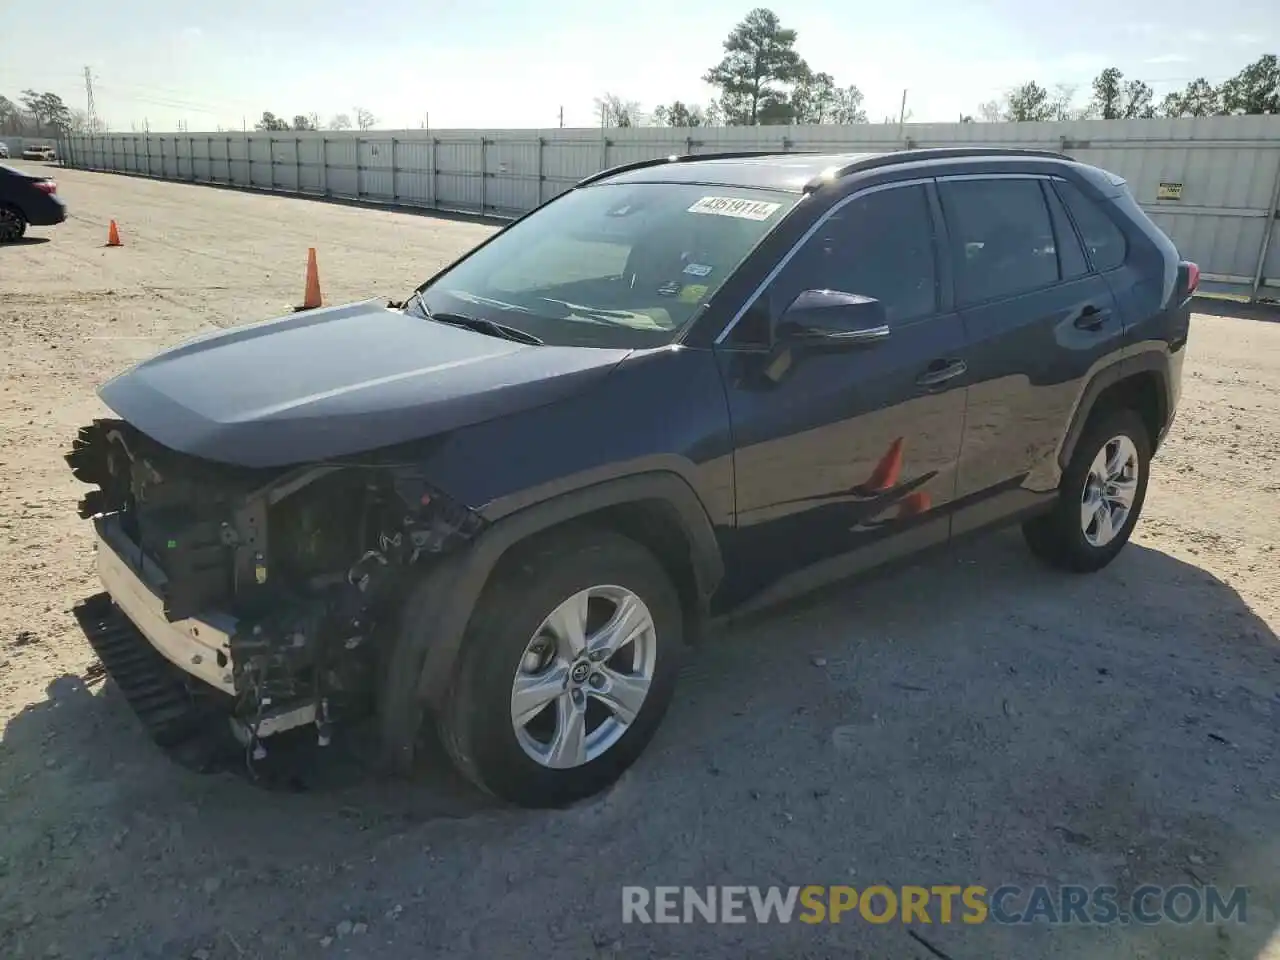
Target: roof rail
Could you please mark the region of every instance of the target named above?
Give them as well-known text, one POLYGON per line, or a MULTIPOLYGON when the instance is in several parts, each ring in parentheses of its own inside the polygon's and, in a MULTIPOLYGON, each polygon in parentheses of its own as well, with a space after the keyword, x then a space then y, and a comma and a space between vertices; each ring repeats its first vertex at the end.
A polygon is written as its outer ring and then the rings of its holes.
POLYGON ((755 150, 753 151, 734 151, 693 154, 674 155, 637 161, 616 166, 591 175, 577 182, 574 187, 582 187, 618 174, 659 165, 707 160, 740 159, 768 156, 782 156, 812 153, 817 151, 803 151, 755 150))
POLYGON ((1072 159, 1066 155, 1055 151, 996 146, 992 147, 964 146, 965 147, 920 148, 877 153, 864 157, 812 179, 805 187, 805 192, 811 192, 826 184, 854 173, 899 164, 926 160, 992 156, 1072 159))

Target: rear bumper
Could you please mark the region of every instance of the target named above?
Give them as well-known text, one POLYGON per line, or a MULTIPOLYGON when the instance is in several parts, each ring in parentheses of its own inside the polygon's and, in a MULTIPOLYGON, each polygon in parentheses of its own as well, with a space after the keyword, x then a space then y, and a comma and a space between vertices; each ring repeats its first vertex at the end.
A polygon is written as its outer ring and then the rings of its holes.
POLYGON ((67 209, 65 204, 59 197, 48 197, 37 204, 31 204, 29 209, 25 212, 29 223, 34 226, 52 226, 64 222, 67 218, 67 209))

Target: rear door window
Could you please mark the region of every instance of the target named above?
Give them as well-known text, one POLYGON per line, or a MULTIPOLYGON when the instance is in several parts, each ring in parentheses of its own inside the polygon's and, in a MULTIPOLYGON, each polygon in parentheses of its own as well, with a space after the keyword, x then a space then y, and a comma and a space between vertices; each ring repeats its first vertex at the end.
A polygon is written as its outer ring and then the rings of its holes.
POLYGON ((951 238, 959 304, 973 304, 1013 296, 1050 286, 1060 280, 1055 234, 1039 180, 1010 178, 940 181, 939 189, 951 238))
POLYGON ((1098 204, 1084 195, 1076 185, 1066 181, 1056 181, 1054 185, 1070 213, 1083 240, 1094 269, 1101 272, 1120 266, 1126 258, 1127 246, 1124 234, 1098 204))
POLYGON ((1088 263, 1074 227, 1060 199, 1050 183, 1042 181, 1050 211, 1056 237, 1059 266, 1062 279, 1073 279, 1086 275, 1089 271, 1088 263))

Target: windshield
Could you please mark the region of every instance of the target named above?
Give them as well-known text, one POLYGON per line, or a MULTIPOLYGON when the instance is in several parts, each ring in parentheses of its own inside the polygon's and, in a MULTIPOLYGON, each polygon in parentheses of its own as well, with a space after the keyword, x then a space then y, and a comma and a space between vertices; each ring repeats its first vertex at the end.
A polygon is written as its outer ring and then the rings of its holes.
POLYGON ((771 191, 718 186, 644 183, 596 185, 573 191, 514 226, 426 287, 421 299, 432 313, 459 314, 503 323, 552 344, 634 348, 659 346, 671 341, 696 315, 758 243, 799 200, 799 196, 771 191))

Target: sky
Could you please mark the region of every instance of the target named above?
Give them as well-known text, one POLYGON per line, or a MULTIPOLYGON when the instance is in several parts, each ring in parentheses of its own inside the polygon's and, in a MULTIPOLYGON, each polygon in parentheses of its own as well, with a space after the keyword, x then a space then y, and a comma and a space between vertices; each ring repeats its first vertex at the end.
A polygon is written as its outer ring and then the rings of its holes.
MULTIPOLYGON (((699 78, 720 59, 724 37, 752 7, 752 0, 638 0, 627 4, 565 0, 468 0, 461 2, 382 0, 366 7, 348 0, 223 0, 217 3, 179 3, 163 0, 0 0, 0 93, 14 100, 25 87, 59 94, 72 107, 85 108, 84 66, 92 68, 97 113, 115 129, 214 131, 252 125, 265 109, 286 118, 315 112, 323 121, 361 105, 374 113, 380 128, 558 127, 562 107, 565 127, 598 125, 594 98, 609 92, 649 109, 672 100, 705 104, 715 93, 699 78)), ((1209 8, 1200 0, 1022 0, 780 0, 769 7, 798 34, 797 49, 812 67, 862 89, 871 121, 897 116, 905 88, 909 122, 953 121, 1022 81, 1074 84, 1083 103, 1093 76, 1109 65, 1153 85, 1158 97, 1200 75, 1219 83, 1265 52, 1280 52, 1280 21, 1274 0, 1218 0, 1209 8)))

